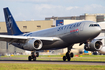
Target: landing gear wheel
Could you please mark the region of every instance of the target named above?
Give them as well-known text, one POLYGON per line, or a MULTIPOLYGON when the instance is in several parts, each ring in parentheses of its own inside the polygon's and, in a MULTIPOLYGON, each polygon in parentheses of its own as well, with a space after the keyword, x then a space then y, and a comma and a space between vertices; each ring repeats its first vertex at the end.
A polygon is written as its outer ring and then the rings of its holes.
POLYGON ((70 53, 70 55, 73 59, 74 54, 72 53, 70 53))
POLYGON ((29 55, 28 60, 31 61, 31 56, 30 57, 29 55))
POLYGON ((66 56, 63 56, 63 61, 66 61, 66 56))
POLYGON ((66 56, 69 62, 71 60, 71 56, 68 51, 66 54, 66 56))
POLYGON ((68 58, 70 57, 70 56, 68 52, 66 54, 67 59, 68 58))
POLYGON ((66 56, 63 56, 63 61, 66 61, 66 58, 69 62, 71 59, 72 56, 73 58, 73 53, 70 53, 70 52, 72 48, 73 44, 68 47, 68 52, 67 50, 66 56))
POLYGON ((39 57, 39 52, 36 52, 36 57, 39 57))
POLYGON ((32 55, 28 57, 28 59, 30 62, 33 58, 33 61, 36 61, 36 57, 40 56, 39 55, 39 52, 34 53, 36 52, 34 51, 32 51, 31 54, 32 55))
POLYGON ((71 59, 71 57, 66 58, 68 59, 69 62, 71 59))

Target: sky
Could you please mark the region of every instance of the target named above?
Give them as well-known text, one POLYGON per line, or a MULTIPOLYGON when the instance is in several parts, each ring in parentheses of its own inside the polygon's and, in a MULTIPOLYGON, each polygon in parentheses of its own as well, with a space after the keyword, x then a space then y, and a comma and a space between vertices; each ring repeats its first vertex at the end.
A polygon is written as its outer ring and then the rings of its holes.
POLYGON ((5 21, 4 17, 3 8, 8 7, 10 10, 13 16, 16 21, 20 21, 27 20, 25 21, 36 20, 45 20, 45 17, 53 17, 51 16, 60 17, 76 16, 77 16, 85 14, 85 13, 90 14, 95 14, 100 13, 105 14, 105 0, 0 0, 0 21, 5 21))

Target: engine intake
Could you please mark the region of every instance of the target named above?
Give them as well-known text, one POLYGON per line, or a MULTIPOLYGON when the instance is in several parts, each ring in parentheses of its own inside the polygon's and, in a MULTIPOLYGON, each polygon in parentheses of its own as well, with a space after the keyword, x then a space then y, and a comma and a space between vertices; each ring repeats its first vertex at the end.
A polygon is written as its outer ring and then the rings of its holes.
POLYGON ((28 40, 24 45, 23 48, 26 50, 32 51, 35 50, 40 50, 41 49, 43 45, 41 40, 37 39, 32 39, 28 40))
POLYGON ((102 44, 102 42, 98 41, 95 43, 95 48, 97 49, 101 49, 100 48, 102 44))
POLYGON ((36 40, 34 43, 35 50, 36 49, 41 49, 42 47, 42 41, 40 40, 36 40))
POLYGON ((99 40, 92 40, 92 41, 86 44, 85 43, 85 48, 84 46, 85 50, 90 51, 97 51, 101 50, 102 46, 102 42, 99 40))

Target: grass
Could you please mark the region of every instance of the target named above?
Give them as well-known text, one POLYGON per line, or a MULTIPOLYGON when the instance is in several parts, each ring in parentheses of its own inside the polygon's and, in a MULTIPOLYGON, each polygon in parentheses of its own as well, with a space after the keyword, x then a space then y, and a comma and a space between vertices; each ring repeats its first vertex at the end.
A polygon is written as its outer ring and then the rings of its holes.
MULTIPOLYGON (((71 61, 90 61, 101 62, 105 62, 105 55, 78 55, 82 57, 75 57, 71 58, 71 61)), ((59 61, 63 61, 62 58, 63 55, 42 55, 38 58, 36 59, 39 60, 48 60, 53 61, 54 60, 59 61)))
POLYGON ((105 70, 105 66, 103 65, 74 65, 64 64, 66 65, 62 64, 32 64, 18 63, 0 63, 0 70, 43 70, 41 69, 46 70, 105 70))
POLYGON ((64 55, 41 55, 38 57, 62 57, 64 55))
MULTIPOLYGON (((0 70, 43 70, 41 69, 46 70, 105 70, 105 66, 103 65, 81 65, 67 64, 43 64, 29 63, 28 64, 24 63, 0 63, 0 70)), ((91 61, 94 62, 92 61, 97 62, 105 62, 105 56, 103 55, 83 55, 80 57, 75 57, 70 60, 73 61, 91 61)), ((47 60, 50 61, 48 60, 53 61, 62 61, 62 56, 64 55, 41 55, 36 59, 39 60, 47 60)), ((18 58, 23 58, 19 60, 28 60, 27 59, 28 55, 14 55, 16 56, 11 56, 11 57, 7 56, 1 56, 0 58, 4 58, 2 59, 6 58, 10 58, 10 61, 12 57, 13 58, 12 60, 18 60, 20 59, 18 58)))
MULTIPOLYGON (((15 56, 10 56, 13 57, 28 57, 28 55, 13 55, 15 56)), ((3 57, 11 57, 9 56, 0 56, 3 57)))
MULTIPOLYGON (((82 57, 75 57, 71 58, 71 61, 92 61, 101 62, 105 62, 105 55, 79 55, 82 57)), ((64 55, 41 55, 36 59, 39 60, 47 60, 50 61, 48 60, 53 61, 63 61, 62 58, 64 55)), ((12 56, 1 56, 1 57, 0 61, 1 59, 4 60, 2 59, 7 58, 11 60, 27 60, 28 59, 28 55, 16 55, 12 56)))

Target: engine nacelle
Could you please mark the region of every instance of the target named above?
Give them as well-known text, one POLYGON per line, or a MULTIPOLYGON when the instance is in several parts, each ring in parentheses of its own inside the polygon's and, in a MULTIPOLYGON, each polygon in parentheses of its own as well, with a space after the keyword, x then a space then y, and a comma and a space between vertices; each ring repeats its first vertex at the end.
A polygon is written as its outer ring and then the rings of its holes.
POLYGON ((32 51, 35 50, 40 50, 41 49, 43 45, 41 40, 37 39, 32 39, 28 40, 24 45, 23 48, 26 50, 32 51))
POLYGON ((92 40, 92 41, 86 44, 85 43, 85 48, 84 46, 85 50, 90 51, 97 51, 101 50, 102 46, 102 42, 99 40, 92 40))
POLYGON ((100 52, 98 53, 105 54, 105 47, 104 45, 101 49, 102 50, 97 51, 100 52))

